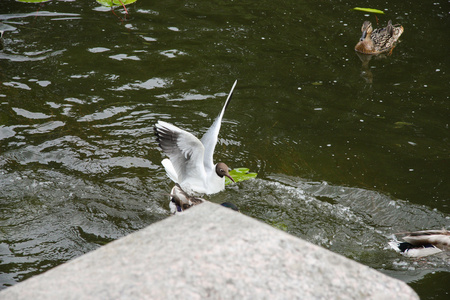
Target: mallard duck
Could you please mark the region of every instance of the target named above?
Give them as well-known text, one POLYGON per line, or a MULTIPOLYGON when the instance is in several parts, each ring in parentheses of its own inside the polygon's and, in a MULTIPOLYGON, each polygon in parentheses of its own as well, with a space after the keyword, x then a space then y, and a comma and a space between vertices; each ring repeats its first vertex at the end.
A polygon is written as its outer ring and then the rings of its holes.
POLYGON ((392 25, 392 21, 389 19, 388 25, 384 28, 380 28, 373 30, 371 22, 367 21, 364 22, 361 29, 362 33, 360 40, 355 47, 355 51, 366 54, 377 54, 389 51, 393 48, 395 43, 399 38, 405 29, 400 25, 392 25))
POLYGON ((170 201, 169 206, 172 214, 176 214, 177 212, 181 212, 195 205, 201 204, 201 203, 205 202, 205 199, 200 198, 192 196, 190 196, 185 192, 182 189, 178 183, 176 183, 174 187, 172 189, 169 196, 170 196, 170 201))
POLYGON ((445 229, 440 230, 428 230, 412 232, 408 232, 402 233, 403 237, 402 238, 405 242, 392 241, 388 244, 396 251, 401 253, 406 256, 411 257, 422 257, 431 255, 446 251, 450 249, 450 232, 445 229))
MULTIPOLYGON (((177 183, 172 189, 170 195, 170 201, 169 206, 172 214, 176 214, 188 209, 195 205, 201 204, 206 201, 205 199, 193 196, 189 196, 186 192, 182 190, 181 186, 177 183)), ((236 211, 239 211, 238 207, 234 204, 230 202, 225 202, 220 205, 236 211)))

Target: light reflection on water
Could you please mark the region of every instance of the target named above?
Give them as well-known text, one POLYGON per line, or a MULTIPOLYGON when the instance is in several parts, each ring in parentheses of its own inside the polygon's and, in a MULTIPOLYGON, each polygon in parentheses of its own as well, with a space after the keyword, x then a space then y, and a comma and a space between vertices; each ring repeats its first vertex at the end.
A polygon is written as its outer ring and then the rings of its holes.
MULTIPOLYGON (((448 60, 439 59, 439 45, 449 43, 434 7, 428 11, 431 24, 400 12, 417 8, 406 3, 390 9, 392 18, 402 22, 405 27, 404 37, 392 56, 373 59, 365 67, 351 49, 360 36, 359 28, 364 17, 348 10, 349 6, 328 2, 319 8, 293 1, 285 7, 275 4, 246 1, 212 10, 211 3, 196 3, 195 7, 139 1, 131 10, 130 19, 122 22, 109 12, 99 12, 96 5, 78 2, 49 2, 48 9, 37 14, 34 7, 21 5, 0 18, 15 29, 5 32, 4 47, 0 52, 0 211, 0 253, 1 287, 11 285, 169 216, 166 195, 171 186, 160 164, 162 156, 156 145, 152 126, 159 119, 174 123, 198 136, 204 133, 218 113, 231 83, 237 78, 238 85, 224 120, 215 156, 233 167, 246 167, 259 174, 257 179, 227 187, 226 191, 208 198, 214 202, 230 201, 236 203, 243 213, 407 282, 446 281, 432 272, 449 272, 448 256, 443 255, 413 262, 386 247, 394 232, 449 227, 447 168, 448 154, 448 89, 441 82, 448 82, 448 60), (416 34, 421 27, 433 30, 433 39, 424 41, 432 35, 416 34), (422 44, 435 45, 424 52, 422 44)), ((387 8, 384 2, 372 4, 387 8)))

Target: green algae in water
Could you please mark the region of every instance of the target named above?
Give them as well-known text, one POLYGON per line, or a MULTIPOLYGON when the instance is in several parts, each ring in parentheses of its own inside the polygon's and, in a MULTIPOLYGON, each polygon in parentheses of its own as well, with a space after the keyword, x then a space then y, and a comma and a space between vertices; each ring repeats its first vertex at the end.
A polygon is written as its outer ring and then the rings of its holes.
POLYGON ((384 12, 380 10, 376 9, 368 8, 355 7, 354 9, 353 7, 353 10, 367 12, 369 13, 384 14, 384 12))

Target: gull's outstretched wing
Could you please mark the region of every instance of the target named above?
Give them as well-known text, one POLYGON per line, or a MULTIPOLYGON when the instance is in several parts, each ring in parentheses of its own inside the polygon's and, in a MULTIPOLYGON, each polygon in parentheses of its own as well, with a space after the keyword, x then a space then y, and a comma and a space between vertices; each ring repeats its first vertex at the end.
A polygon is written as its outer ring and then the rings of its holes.
POLYGON ((214 168, 213 156, 216 144, 218 140, 218 135, 220 130, 222 118, 229 103, 233 94, 234 89, 237 83, 237 79, 233 85, 228 96, 223 108, 221 112, 217 117, 212 125, 208 130, 202 137, 201 142, 205 148, 205 152, 203 160, 204 165, 206 169, 210 169, 214 168))
POLYGON ((183 130, 169 123, 162 121, 158 121, 154 128, 157 137, 157 141, 164 152, 169 158, 177 174, 179 184, 183 183, 187 179, 191 178, 194 180, 205 178, 206 174, 203 163, 203 159, 205 150, 200 140, 190 133, 183 130))

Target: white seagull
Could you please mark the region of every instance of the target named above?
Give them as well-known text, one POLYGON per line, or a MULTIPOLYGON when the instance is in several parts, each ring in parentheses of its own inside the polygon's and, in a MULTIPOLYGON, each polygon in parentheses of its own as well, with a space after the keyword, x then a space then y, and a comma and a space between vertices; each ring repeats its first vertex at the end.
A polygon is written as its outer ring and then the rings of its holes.
POLYGON ((223 116, 232 96, 237 80, 236 80, 233 85, 222 110, 212 125, 203 136, 200 140, 190 133, 164 121, 159 121, 154 125, 154 130, 157 137, 157 141, 164 152, 170 158, 162 160, 163 165, 169 178, 180 185, 183 190, 190 192, 201 194, 213 194, 224 190, 225 186, 225 176, 234 181, 230 175, 228 166, 224 163, 220 162, 214 165, 213 158, 214 150, 217 142, 223 116))

